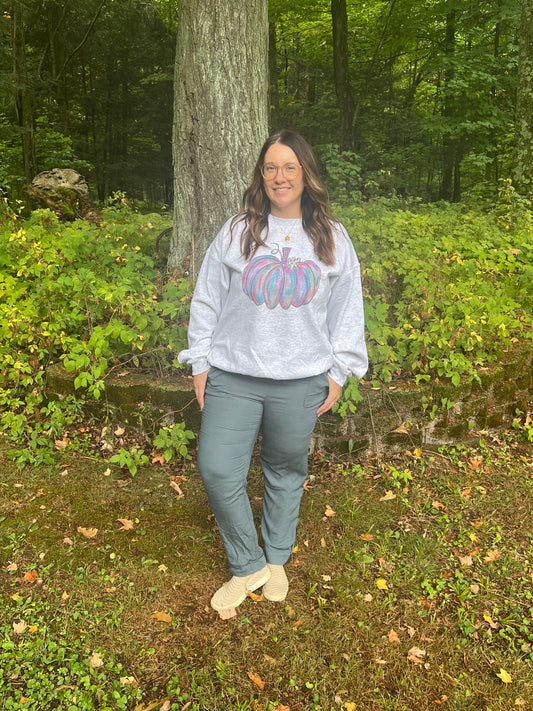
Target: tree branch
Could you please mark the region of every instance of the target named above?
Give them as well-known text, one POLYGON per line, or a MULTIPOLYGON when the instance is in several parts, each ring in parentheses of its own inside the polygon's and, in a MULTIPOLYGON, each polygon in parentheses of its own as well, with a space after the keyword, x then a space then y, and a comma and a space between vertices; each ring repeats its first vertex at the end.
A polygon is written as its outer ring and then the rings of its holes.
POLYGON ((95 24, 98 19, 105 4, 107 0, 102 0, 82 40, 74 49, 67 58, 64 63, 61 69, 55 78, 56 81, 61 78, 61 77, 69 63, 75 55, 83 46, 86 42, 95 24))

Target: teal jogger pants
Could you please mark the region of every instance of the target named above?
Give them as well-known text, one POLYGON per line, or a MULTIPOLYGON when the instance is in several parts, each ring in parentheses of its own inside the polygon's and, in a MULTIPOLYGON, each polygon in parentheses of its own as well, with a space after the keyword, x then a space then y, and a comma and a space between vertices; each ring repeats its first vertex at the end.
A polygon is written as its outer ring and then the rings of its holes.
POLYGON ((317 419, 316 411, 328 396, 329 384, 326 374, 293 380, 275 380, 245 376, 211 368, 208 375, 199 441, 198 468, 221 536, 232 575, 247 576, 261 569, 267 563, 284 565, 294 549, 300 503, 307 474, 309 442, 317 419), (247 478, 253 449, 260 430, 262 434, 260 460, 264 478, 264 490, 261 528, 263 548, 260 546, 247 493, 247 478))

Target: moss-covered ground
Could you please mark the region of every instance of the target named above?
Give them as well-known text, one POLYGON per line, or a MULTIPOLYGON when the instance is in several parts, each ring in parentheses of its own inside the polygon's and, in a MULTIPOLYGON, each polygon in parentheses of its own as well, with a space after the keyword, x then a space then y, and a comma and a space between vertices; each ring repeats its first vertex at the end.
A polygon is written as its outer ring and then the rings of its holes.
MULTIPOLYGON (((157 464, 140 467, 135 477, 86 452, 63 451, 57 466, 19 470, 0 453, 0 709, 106 709, 306 711, 427 711, 440 708, 464 711, 520 711, 533 708, 533 445, 528 441, 529 425, 519 431, 481 439, 475 447, 454 446, 438 451, 414 451, 342 461, 320 453, 314 457, 302 505, 297 547, 287 568, 291 589, 285 603, 272 604, 258 595, 244 601, 234 618, 223 622, 209 607, 210 596, 228 577, 223 549, 193 460, 176 467, 157 464)), ((256 466, 250 476, 249 492, 258 517, 261 503, 261 476, 256 466)))

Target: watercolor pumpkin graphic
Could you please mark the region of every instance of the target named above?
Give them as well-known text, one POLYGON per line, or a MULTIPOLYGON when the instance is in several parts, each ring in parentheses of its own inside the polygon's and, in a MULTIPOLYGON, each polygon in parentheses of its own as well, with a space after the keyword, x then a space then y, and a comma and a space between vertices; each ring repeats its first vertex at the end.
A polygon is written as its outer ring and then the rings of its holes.
POLYGON ((304 261, 289 262, 289 255, 292 248, 283 248, 281 260, 275 256, 263 256, 254 258, 243 272, 243 289, 256 305, 265 304, 270 310, 279 305, 285 310, 291 306, 298 307, 307 304, 312 300, 319 286, 321 273, 319 266, 310 260, 304 261))

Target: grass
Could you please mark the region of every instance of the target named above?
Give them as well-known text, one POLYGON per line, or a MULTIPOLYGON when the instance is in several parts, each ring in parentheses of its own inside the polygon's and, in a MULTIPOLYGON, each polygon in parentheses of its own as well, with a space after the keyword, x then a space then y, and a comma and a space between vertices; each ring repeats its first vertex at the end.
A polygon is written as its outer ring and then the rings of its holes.
MULTIPOLYGON (((533 709, 533 446, 524 435, 530 430, 480 440, 476 447, 456 446, 436 451, 418 451, 347 461, 320 454, 314 458, 302 506, 297 548, 287 568, 292 590, 283 604, 247 598, 231 621, 221 621, 209 607, 210 594, 227 579, 225 557, 195 466, 141 466, 135 478, 85 451, 62 451, 58 466, 18 471, 1 450, 0 521, 0 709, 73 709, 297 711, 421 711, 443 709, 498 711, 533 709)), ((261 476, 254 467, 248 489, 257 514, 260 510, 261 476)))

